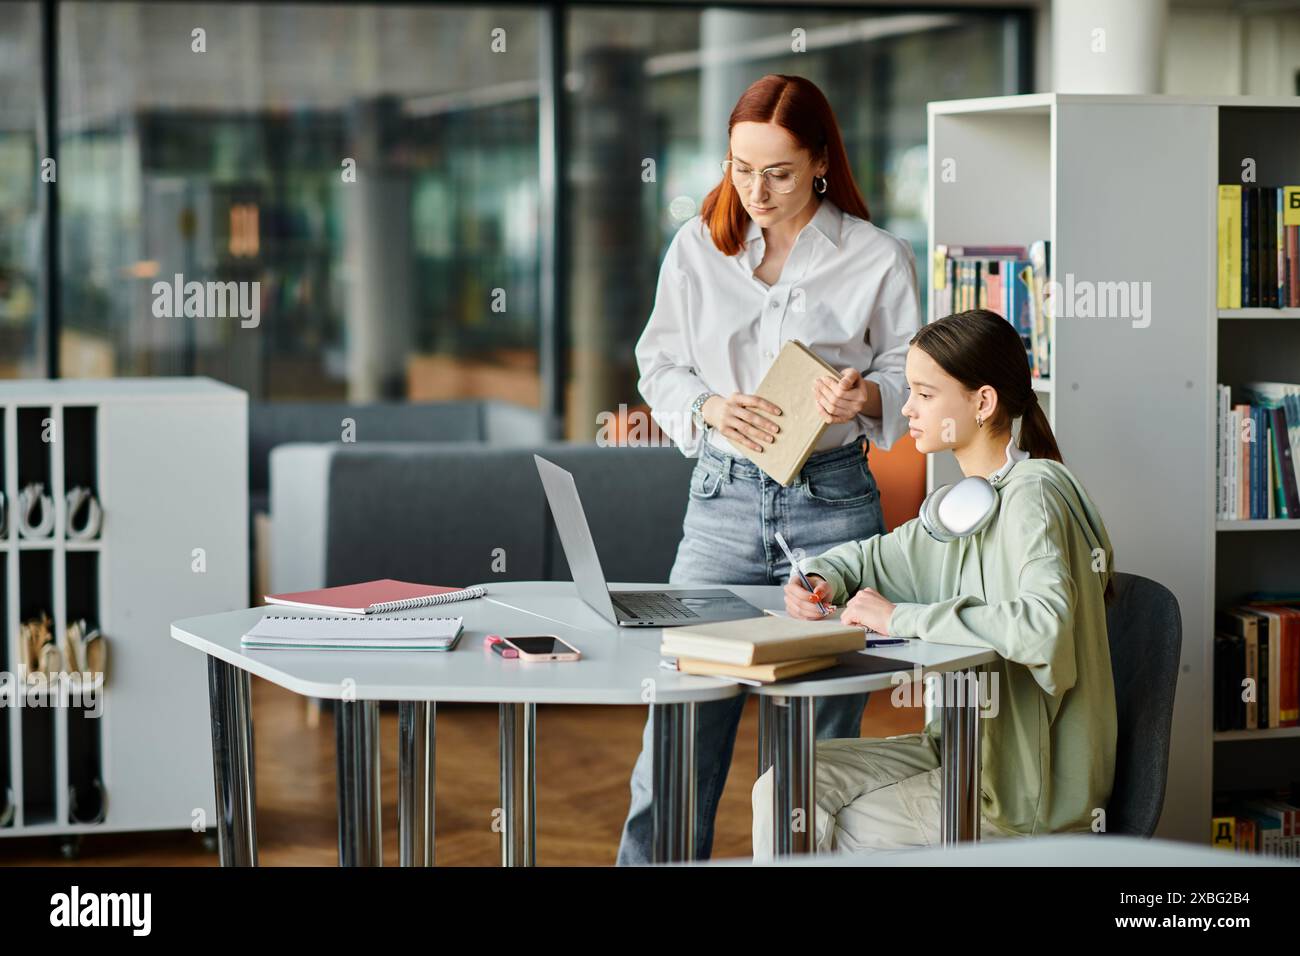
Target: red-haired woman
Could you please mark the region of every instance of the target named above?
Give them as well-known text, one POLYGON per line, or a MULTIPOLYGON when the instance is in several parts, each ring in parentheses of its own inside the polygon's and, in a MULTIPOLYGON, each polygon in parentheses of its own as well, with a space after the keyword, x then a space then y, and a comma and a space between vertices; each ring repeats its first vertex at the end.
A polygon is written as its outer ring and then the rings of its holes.
MULTIPOLYGON (((687 456, 697 456, 681 542, 668 580, 674 584, 784 584, 792 572, 773 536, 777 532, 808 555, 884 531, 879 492, 866 460, 867 438, 884 450, 905 432, 903 368, 908 341, 920 326, 915 263, 909 244, 868 222, 868 210, 854 181, 838 125, 823 92, 802 76, 766 75, 744 91, 729 118, 729 148, 722 179, 670 242, 660 273, 653 311, 636 348, 640 391, 658 422, 687 456), (830 423, 796 480, 783 488, 740 452, 743 447, 760 456, 781 426, 781 410, 752 394, 782 346, 796 338, 841 372, 812 385, 824 420, 830 423)), ((696 857, 710 856, 717 804, 725 782, 745 697, 698 705, 696 750, 698 771, 696 857)), ((647 718, 642 749, 631 779, 631 804, 617 857, 620 864, 649 862, 651 852, 651 720, 647 718)), ((819 700, 816 716, 818 738, 857 737, 867 694, 819 700)))

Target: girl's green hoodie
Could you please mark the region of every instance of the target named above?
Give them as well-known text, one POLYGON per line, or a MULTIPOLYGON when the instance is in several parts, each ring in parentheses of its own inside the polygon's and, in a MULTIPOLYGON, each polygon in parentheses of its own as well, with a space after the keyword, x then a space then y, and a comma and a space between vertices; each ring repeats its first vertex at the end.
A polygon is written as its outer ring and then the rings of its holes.
MULTIPOLYGON (((996 825, 1023 834, 1101 828, 1113 781, 1116 743, 1116 713, 1103 592, 1112 572, 1111 545, 1100 515, 1080 483, 1063 464, 1047 459, 1023 458, 991 476, 999 498, 995 518, 980 533, 945 544, 930 538, 916 518, 885 534, 843 544, 803 563, 804 572, 821 576, 834 588, 834 602, 842 605, 860 589, 871 586, 897 605, 889 621, 889 633, 938 643, 991 648, 1000 658, 989 666, 989 691, 997 695, 982 724, 982 810, 996 825)), ((934 719, 925 731, 937 743, 940 722, 934 719)))

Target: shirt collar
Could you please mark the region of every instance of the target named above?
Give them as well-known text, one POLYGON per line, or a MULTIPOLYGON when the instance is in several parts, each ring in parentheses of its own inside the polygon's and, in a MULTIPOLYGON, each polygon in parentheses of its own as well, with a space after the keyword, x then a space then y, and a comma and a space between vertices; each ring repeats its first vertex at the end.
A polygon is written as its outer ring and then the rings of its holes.
MULTIPOLYGON (((843 213, 832 201, 823 196, 820 201, 818 210, 810 221, 810 225, 836 248, 840 246, 843 213)), ((747 249, 751 240, 762 237, 762 227, 751 217, 746 235, 747 249)))
POLYGON ((995 484, 1001 481, 1016 463, 1030 457, 1028 452, 1020 449, 1014 445, 1014 436, 1008 440, 1006 448, 1006 459, 1004 464, 987 478, 990 482, 995 484))

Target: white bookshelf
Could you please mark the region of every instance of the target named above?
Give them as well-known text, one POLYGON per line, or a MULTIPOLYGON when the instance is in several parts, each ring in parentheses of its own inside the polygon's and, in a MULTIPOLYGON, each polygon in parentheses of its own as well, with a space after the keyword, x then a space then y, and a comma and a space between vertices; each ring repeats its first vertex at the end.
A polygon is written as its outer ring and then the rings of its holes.
POLYGON ((80 835, 91 832, 192 828, 197 811, 213 823, 213 782, 205 668, 169 638, 169 623, 176 618, 244 606, 247 576, 247 406, 245 393, 209 379, 157 379, 0 381, 0 478, 11 513, 0 543, 0 663, 22 693, 28 692, 18 670, 20 623, 39 609, 50 614, 59 648, 67 622, 83 616, 108 640, 101 716, 91 717, 60 694, 54 707, 3 706, 0 717, 0 810, 10 787, 14 810, 0 837, 48 835, 65 838, 65 849, 74 848, 80 835), (19 489, 30 480, 42 481, 55 506, 55 526, 49 539, 21 539, 13 513, 19 489), (67 541, 64 492, 77 484, 92 486, 104 512, 100 535, 89 541, 67 541), (75 814, 69 785, 79 782, 86 791, 75 814), (196 572, 193 554, 202 547, 207 569, 196 572), (104 798, 96 807, 96 779, 104 798))
MULTIPOLYGON (((1053 280, 1151 282, 1150 324, 1143 329, 1122 318, 1056 318, 1052 324, 1050 376, 1036 386, 1067 463, 1099 505, 1111 536, 1116 570, 1140 574, 1170 587, 1181 605, 1183 639, 1165 803, 1158 836, 1206 843, 1215 792, 1287 784, 1300 774, 1300 734, 1289 732, 1213 732, 1213 612, 1252 590, 1300 590, 1300 521, 1217 521, 1215 515, 1215 386, 1255 380, 1300 381, 1300 309, 1218 310, 1216 299, 1217 184, 1238 181, 1241 157, 1256 158, 1259 185, 1296 184, 1300 174, 1300 98, 1037 95, 929 103, 930 261, 935 244, 1018 244, 1050 239, 1053 280), (940 181, 943 160, 956 160, 956 182, 940 181)), ((961 477, 954 458, 946 453, 928 461, 928 488, 961 477)))

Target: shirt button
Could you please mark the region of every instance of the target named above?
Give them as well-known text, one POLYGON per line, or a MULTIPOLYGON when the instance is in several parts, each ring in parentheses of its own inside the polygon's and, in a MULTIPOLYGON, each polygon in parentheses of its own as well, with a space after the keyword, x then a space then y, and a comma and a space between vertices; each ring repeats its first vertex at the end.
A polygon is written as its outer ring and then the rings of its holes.
POLYGON ((775 309, 779 308, 780 303, 776 300, 772 300, 770 303, 770 308, 775 309))
POLYGON ((774 353, 770 350, 769 350, 764 353, 766 358, 770 359, 774 357, 774 353))

